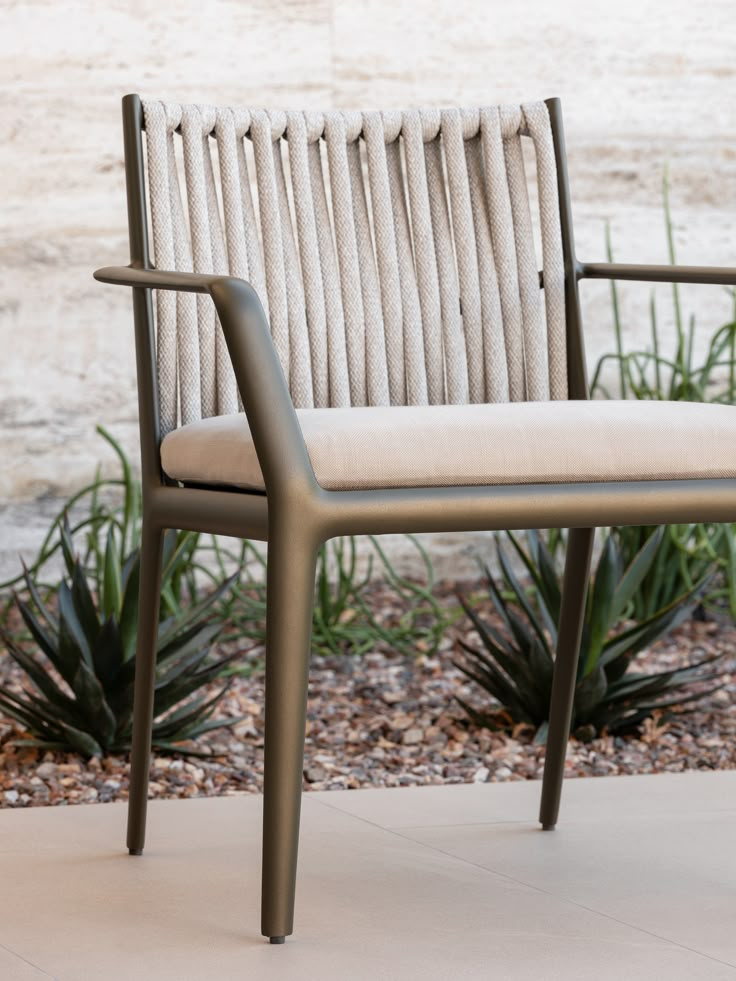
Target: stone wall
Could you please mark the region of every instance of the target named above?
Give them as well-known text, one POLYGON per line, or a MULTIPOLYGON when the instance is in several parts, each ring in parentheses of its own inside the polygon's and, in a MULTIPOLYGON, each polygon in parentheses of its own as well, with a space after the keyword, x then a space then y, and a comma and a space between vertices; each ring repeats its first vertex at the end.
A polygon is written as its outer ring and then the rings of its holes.
MULTIPOLYGON (((396 107, 417 104, 479 104, 559 96, 563 98, 579 256, 589 260, 604 258, 604 222, 609 218, 619 259, 666 261, 661 204, 662 168, 668 163, 680 261, 727 264, 736 262, 736 81, 733 0, 671 0, 644 4, 635 0, 572 0, 504 2, 493 0, 227 0, 93 3, 89 0, 2 0, 0 40, 0 169, 3 191, 0 212, 0 500, 8 505, 0 524, 0 550, 6 557, 37 539, 38 514, 50 507, 49 500, 89 480, 99 459, 107 468, 114 462, 93 429, 101 421, 136 454, 136 412, 130 303, 127 291, 94 284, 90 274, 96 266, 127 261, 119 100, 127 91, 180 100, 283 106, 396 107)), ((611 347, 611 316, 606 285, 585 286, 589 361, 611 347)), ((695 288, 685 292, 685 303, 705 329, 728 316, 731 304, 723 289, 695 288)), ((645 340, 649 288, 630 286, 624 292, 626 339, 645 340)), ((659 297, 663 316, 669 300, 666 288, 659 297)))

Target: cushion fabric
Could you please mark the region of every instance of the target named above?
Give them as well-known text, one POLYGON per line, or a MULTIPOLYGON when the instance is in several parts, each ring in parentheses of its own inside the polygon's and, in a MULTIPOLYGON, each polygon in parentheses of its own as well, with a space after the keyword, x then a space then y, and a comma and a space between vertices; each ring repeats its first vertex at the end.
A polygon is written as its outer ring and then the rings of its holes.
MULTIPOLYGON (((494 404, 297 409, 297 414, 317 481, 326 489, 345 490, 476 485, 726 478, 736 477, 736 408, 722 404, 633 401, 587 401, 527 402, 494 404)), ((181 482, 264 490, 264 483, 246 417, 241 413, 203 419, 170 432, 161 443, 161 461, 166 475, 181 482)))

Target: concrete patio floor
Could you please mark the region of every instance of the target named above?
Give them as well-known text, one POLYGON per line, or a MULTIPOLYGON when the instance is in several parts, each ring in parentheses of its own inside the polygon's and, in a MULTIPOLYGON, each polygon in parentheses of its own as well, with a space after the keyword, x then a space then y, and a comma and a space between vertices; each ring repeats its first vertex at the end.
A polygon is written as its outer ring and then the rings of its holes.
POLYGON ((245 981, 369 981, 429 981, 450 979, 603 981, 607 979, 736 979, 736 771, 567 781, 561 823, 555 834, 541 833, 535 823, 540 784, 525 783, 312 793, 305 795, 295 935, 282 947, 269 946, 259 935, 259 855, 261 800, 255 796, 152 802, 147 855, 133 860, 122 849, 126 806, 115 804, 0 811, 0 980, 5 981, 245 981))

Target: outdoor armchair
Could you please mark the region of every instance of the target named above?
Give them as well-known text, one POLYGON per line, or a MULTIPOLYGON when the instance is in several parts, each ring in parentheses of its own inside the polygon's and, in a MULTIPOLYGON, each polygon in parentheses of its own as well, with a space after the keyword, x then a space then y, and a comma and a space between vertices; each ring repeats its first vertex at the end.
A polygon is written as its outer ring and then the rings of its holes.
POLYGON ((557 822, 594 528, 600 525, 736 520, 736 409, 728 406, 618 401, 589 402, 577 284, 583 277, 736 284, 736 271, 723 269, 582 264, 575 257, 559 100, 498 108, 393 112, 274 112, 143 102, 135 94, 123 100, 131 265, 96 271, 97 280, 133 287, 143 485, 143 528, 128 848, 141 855, 144 840, 158 621, 162 533, 171 527, 268 541, 262 932, 276 943, 292 932, 316 550, 328 538, 346 534, 567 527, 569 534, 541 806, 541 826, 550 830, 557 822))

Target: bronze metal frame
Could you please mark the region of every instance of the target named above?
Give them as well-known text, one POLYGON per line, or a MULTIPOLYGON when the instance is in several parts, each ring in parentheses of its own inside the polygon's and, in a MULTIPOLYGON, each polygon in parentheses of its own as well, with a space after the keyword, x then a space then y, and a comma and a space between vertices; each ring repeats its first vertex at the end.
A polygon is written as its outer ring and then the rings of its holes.
MULTIPOLYGON (((122 99, 131 265, 95 271, 98 281, 132 287, 133 297, 142 464, 143 514, 140 597, 128 830, 128 851, 140 856, 144 843, 152 719, 162 534, 169 527, 268 541, 265 775, 264 786, 262 932, 276 944, 292 933, 300 810, 307 685, 316 554, 321 543, 338 535, 563 527, 570 528, 540 818, 543 828, 554 828, 558 814, 594 526, 736 520, 736 479, 622 482, 346 491, 325 491, 316 480, 262 306, 253 288, 237 278, 155 270, 149 251, 142 134, 144 123, 140 97, 131 94, 122 99), (219 316, 265 482, 266 493, 173 486, 161 470, 154 327, 151 290, 178 290, 210 294, 219 316)), ((548 105, 555 142, 566 282, 569 397, 588 398, 578 284, 584 278, 736 285, 736 269, 579 263, 575 253, 560 101, 550 98, 548 105)))

